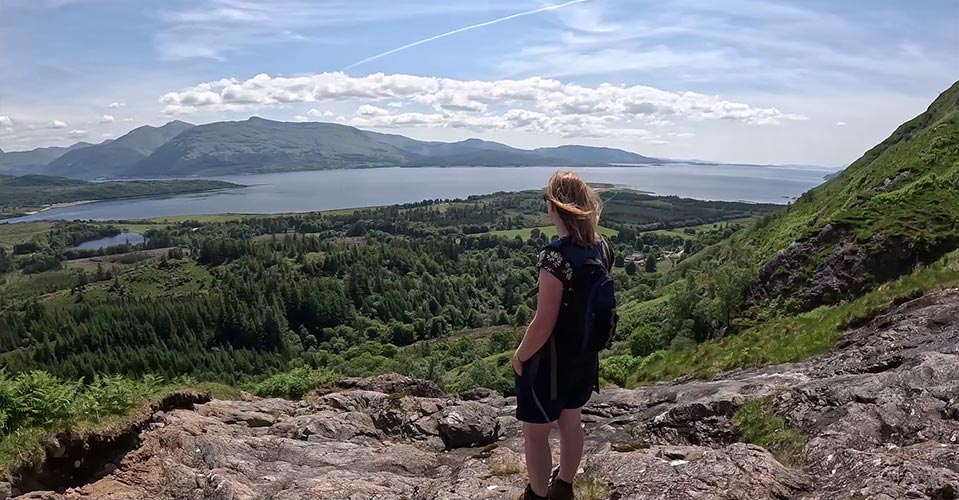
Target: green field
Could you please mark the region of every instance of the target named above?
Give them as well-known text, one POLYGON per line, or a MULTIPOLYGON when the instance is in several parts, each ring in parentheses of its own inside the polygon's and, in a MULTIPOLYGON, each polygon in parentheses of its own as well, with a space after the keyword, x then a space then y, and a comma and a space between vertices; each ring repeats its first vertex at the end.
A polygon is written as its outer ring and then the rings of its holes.
POLYGON ((739 218, 726 221, 704 224, 693 226, 681 227, 670 229, 664 229, 644 231, 644 233, 658 234, 658 235, 678 237, 685 239, 693 239, 697 238, 698 234, 702 232, 707 232, 721 227, 726 224, 745 224, 752 220, 752 217, 739 218), (683 231, 686 229, 692 229, 696 231, 696 234, 688 234, 683 231))
MULTIPOLYGON (((157 261, 151 261, 121 272, 117 277, 122 289, 133 296, 140 298, 175 297, 208 290, 212 282, 212 277, 207 269, 190 260, 170 260, 164 265, 157 261)), ((102 302, 116 297, 119 293, 112 289, 115 281, 107 280, 87 285, 84 293, 86 301, 102 302)), ((61 307, 74 303, 77 299, 69 288, 64 288, 50 296, 47 303, 52 306, 61 307)), ((76 280, 72 272, 68 285, 72 287, 76 280)))
MULTIPOLYGON (((533 228, 528 228, 508 230, 491 231, 487 234, 512 238, 519 236, 525 240, 530 238, 533 229, 537 229, 551 238, 555 237, 557 233, 555 226, 550 225, 533 228)), ((598 229, 599 233, 607 237, 614 237, 619 234, 617 230, 600 226, 598 229)))
POLYGON ((26 242, 36 238, 44 238, 46 234, 53 226, 53 222, 41 221, 39 222, 31 222, 11 224, 0 224, 0 246, 9 248, 18 243, 26 242))

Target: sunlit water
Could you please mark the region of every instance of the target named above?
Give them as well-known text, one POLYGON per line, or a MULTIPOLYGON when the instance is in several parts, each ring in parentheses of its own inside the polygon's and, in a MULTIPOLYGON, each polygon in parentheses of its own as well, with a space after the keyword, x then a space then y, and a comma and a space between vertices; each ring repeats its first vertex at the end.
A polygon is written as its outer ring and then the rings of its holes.
MULTIPOLYGON (((463 198, 471 195, 542 188, 556 169, 547 167, 502 168, 476 167, 452 167, 448 168, 393 168, 292 172, 222 177, 217 179, 243 184, 245 188, 207 193, 99 202, 54 209, 7 221, 12 222, 59 219, 86 219, 97 220, 130 219, 193 214, 301 212, 405 203, 438 198, 463 198)), ((820 183, 830 171, 816 168, 673 164, 667 166, 582 168, 577 170, 587 181, 622 185, 658 194, 712 200, 786 203, 820 183)))
POLYGON ((96 240, 88 241, 76 246, 69 248, 73 250, 98 250, 103 248, 125 244, 138 244, 144 242, 144 238, 141 234, 134 232, 128 232, 124 231, 116 236, 101 238, 96 240))

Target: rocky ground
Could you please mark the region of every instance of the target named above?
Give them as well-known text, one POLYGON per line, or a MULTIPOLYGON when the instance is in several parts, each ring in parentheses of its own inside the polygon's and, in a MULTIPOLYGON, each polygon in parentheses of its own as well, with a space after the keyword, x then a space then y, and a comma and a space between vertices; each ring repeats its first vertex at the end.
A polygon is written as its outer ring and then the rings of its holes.
MULTIPOLYGON (((830 353, 802 363, 726 373, 711 380, 680 380, 634 390, 606 389, 585 408, 588 442, 579 491, 582 499, 954 499, 959 498, 959 290, 945 290, 902 304, 863 327, 850 331, 830 353), (741 432, 731 417, 742 404, 767 397, 769 407, 810 437, 795 467, 782 466, 766 449, 739 442, 741 432)), ((59 492, 33 490, 19 499, 503 499, 520 490, 524 483, 520 428, 513 416, 513 400, 484 389, 449 397, 428 383, 392 376, 343 382, 341 389, 296 402, 276 399, 212 400, 189 408, 155 412, 131 449, 99 453, 92 447, 71 462, 76 469, 96 465, 97 473, 59 492)), ((26 478, 14 486, 42 488, 43 480, 26 478)), ((47 486, 57 473, 47 470, 47 486)))

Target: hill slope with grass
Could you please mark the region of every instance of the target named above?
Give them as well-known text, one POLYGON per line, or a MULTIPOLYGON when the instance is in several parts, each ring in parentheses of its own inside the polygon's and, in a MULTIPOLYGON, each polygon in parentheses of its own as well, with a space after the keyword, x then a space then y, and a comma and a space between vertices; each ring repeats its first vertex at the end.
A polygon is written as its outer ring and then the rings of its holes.
POLYGON ((939 96, 925 112, 900 126, 889 137, 833 178, 806 193, 782 215, 767 219, 743 236, 744 245, 755 249, 762 265, 751 296, 756 303, 778 297, 793 300, 800 310, 856 297, 876 284, 900 276, 922 262, 931 262, 959 245, 959 142, 959 86, 958 82, 939 96))

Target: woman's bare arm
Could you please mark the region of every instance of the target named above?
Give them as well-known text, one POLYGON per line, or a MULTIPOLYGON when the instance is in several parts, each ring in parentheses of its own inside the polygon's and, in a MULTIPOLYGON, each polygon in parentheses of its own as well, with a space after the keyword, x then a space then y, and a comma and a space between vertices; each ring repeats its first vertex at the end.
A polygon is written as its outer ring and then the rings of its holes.
POLYGON ((536 312, 532 321, 526 331, 523 339, 516 352, 517 357, 524 362, 532 356, 545 344, 553 330, 557 320, 561 304, 563 292, 563 284, 559 279, 542 268, 539 273, 539 285, 536 312))

